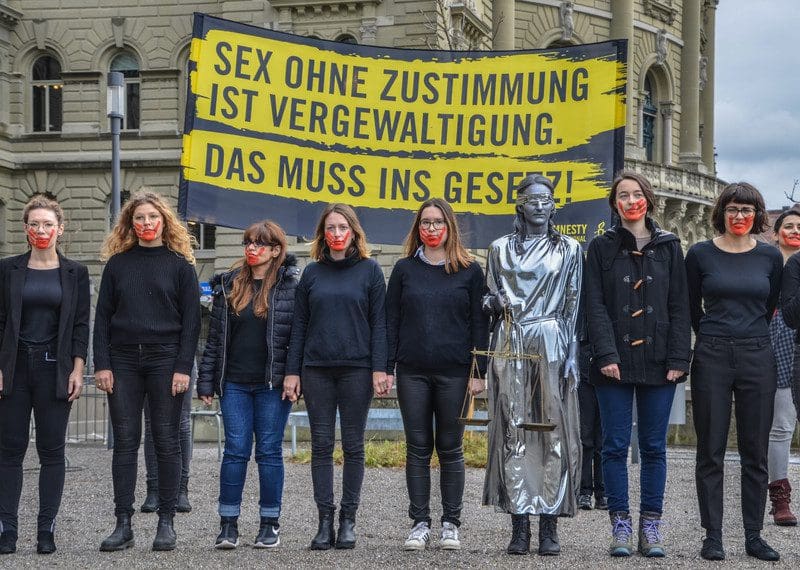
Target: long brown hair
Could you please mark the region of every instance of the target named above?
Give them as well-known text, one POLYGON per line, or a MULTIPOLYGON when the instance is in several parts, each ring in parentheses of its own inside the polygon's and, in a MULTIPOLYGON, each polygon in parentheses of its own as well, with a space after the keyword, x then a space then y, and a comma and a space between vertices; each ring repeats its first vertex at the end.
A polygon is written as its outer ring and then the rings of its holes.
POLYGON ((254 297, 254 280, 252 268, 245 261, 244 257, 235 263, 234 268, 239 267, 240 269, 234 278, 229 303, 232 310, 238 316, 253 299, 253 312, 259 318, 266 318, 269 305, 269 291, 276 282, 278 272, 286 257, 286 236, 284 230, 277 224, 267 219, 253 224, 246 229, 243 236, 243 242, 254 241, 281 248, 278 256, 272 259, 259 291, 254 297))
POLYGON ((458 222, 452 208, 447 201, 440 198, 432 198, 423 203, 419 208, 404 243, 404 252, 407 257, 412 257, 422 244, 419 234, 419 229, 422 213, 427 207, 437 207, 442 213, 447 230, 447 238, 445 244, 445 272, 450 273, 455 273, 461 268, 466 268, 474 260, 462 244, 458 222))
POLYGON ((332 213, 337 213, 341 215, 345 218, 353 233, 352 241, 347 253, 348 257, 356 250, 360 259, 366 259, 370 257, 367 245, 365 233, 354 210, 348 205, 341 203, 332 203, 327 206, 322 213, 315 231, 315 238, 311 245, 310 255, 313 260, 320 261, 326 253, 330 254, 329 248, 325 240, 325 222, 327 217, 332 213))
POLYGON ((187 229, 180 221, 173 209, 160 195, 148 190, 142 190, 133 194, 123 207, 114 226, 104 242, 101 251, 101 260, 106 261, 115 254, 127 251, 134 247, 138 242, 133 225, 133 215, 136 208, 143 204, 148 203, 158 210, 162 217, 164 226, 162 233, 162 239, 165 246, 170 250, 180 255, 193 265, 196 263, 192 246, 194 239, 187 229))

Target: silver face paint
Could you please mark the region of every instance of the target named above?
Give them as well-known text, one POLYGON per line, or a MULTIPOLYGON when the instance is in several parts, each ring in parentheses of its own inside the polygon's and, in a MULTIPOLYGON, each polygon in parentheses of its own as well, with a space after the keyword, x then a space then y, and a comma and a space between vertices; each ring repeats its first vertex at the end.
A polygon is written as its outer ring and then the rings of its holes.
POLYGON ((555 243, 546 232, 542 235, 529 235, 518 245, 519 234, 504 236, 491 244, 487 264, 487 281, 491 294, 503 289, 509 300, 511 326, 501 318, 492 333, 490 351, 501 351, 509 345, 515 354, 540 354, 541 359, 533 360, 491 357, 487 372, 491 423, 489 427, 489 456, 482 503, 495 506, 498 511, 515 514, 574 514, 580 481, 580 448, 577 392, 570 391, 562 375, 570 344, 574 341, 581 281, 583 257, 580 246, 574 239, 563 236, 555 243), (556 424, 553 431, 528 431, 517 426, 532 422, 556 424))
POLYGON ((517 195, 517 205, 521 209, 526 228, 527 235, 540 235, 546 233, 548 229, 548 223, 555 210, 555 205, 552 194, 549 188, 542 184, 537 183, 529 186, 517 195))

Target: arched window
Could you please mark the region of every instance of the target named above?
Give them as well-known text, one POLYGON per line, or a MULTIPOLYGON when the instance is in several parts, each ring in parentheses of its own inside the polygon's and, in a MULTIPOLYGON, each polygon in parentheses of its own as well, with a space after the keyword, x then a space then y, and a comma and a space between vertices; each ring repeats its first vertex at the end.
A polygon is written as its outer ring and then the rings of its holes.
POLYGON ((358 42, 355 37, 350 34, 343 34, 339 36, 338 36, 335 41, 342 43, 353 44, 358 44, 358 42))
POLYGON ((642 116, 642 142, 645 153, 645 159, 648 161, 655 161, 656 136, 658 111, 656 96, 653 86, 652 76, 648 73, 645 78, 643 95, 642 116))
POLYGON ((187 224, 189 232, 194 236, 197 241, 198 246, 197 249, 202 250, 214 250, 216 241, 216 226, 193 221, 188 221, 187 224))
POLYGON ((122 52, 114 57, 110 66, 110 71, 121 72, 125 79, 125 117, 123 123, 123 129, 128 130, 138 130, 140 123, 140 82, 139 65, 137 59, 131 54, 127 52, 122 52))
POLYGON ((61 65, 55 58, 46 54, 35 61, 32 70, 32 110, 33 116, 32 126, 34 132, 57 132, 62 130, 62 92, 63 84, 61 80, 61 65))

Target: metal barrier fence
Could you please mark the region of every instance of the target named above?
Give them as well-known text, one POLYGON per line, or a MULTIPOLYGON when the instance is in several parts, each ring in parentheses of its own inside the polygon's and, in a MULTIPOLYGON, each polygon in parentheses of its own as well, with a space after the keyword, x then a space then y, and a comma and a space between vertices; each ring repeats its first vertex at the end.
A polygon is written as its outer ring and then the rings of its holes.
POLYGON ((84 386, 83 391, 79 399, 73 402, 67 430, 67 443, 107 443, 109 430, 108 406, 106 393, 98 390, 94 384, 94 378, 86 376, 84 380, 84 386))

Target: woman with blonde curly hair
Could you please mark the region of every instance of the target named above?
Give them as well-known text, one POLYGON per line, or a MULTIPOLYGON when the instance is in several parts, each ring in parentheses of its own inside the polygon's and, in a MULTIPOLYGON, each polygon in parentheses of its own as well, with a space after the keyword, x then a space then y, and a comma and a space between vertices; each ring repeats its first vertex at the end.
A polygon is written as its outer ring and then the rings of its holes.
POLYGON ((345 204, 329 204, 321 214, 311 251, 313 262, 307 266, 297 287, 293 323, 283 387, 284 397, 294 402, 300 394, 300 380, 309 418, 312 442, 312 477, 315 501, 319 512, 319 529, 310 546, 311 550, 353 549, 356 541, 354 526, 364 474, 364 432, 373 389, 380 395, 388 392, 386 373, 387 363, 387 342, 384 311, 385 283, 381 268, 369 255, 364 232, 353 209, 345 204), (334 532, 333 452, 337 408, 340 416, 342 445, 344 460, 339 532, 337 537, 334 532))
POLYGON ((142 427, 142 413, 146 397, 151 414, 151 423, 159 473, 159 519, 153 550, 173 550, 176 540, 173 523, 181 473, 179 426, 183 395, 188 388, 200 325, 199 291, 191 245, 191 236, 162 197, 147 190, 133 195, 123 208, 115 225, 102 248, 102 258, 107 260, 97 301, 93 342, 96 386, 108 394, 109 408, 115 441, 112 463, 116 524, 115 530, 100 546, 101 551, 118 551, 134 546, 131 524, 142 427))

